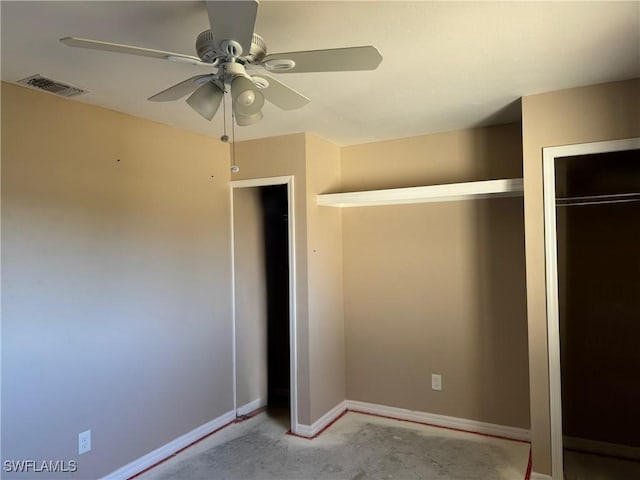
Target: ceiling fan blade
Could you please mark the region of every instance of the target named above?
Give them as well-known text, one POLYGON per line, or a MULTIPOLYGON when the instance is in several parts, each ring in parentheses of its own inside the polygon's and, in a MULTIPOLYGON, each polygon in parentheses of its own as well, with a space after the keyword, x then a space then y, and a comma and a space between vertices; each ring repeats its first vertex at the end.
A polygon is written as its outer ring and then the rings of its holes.
POLYGON ((259 79, 264 78, 268 82, 268 86, 260 89, 266 100, 267 100, 283 110, 291 110, 301 108, 310 102, 310 99, 272 77, 264 74, 257 77, 259 86, 259 79))
POLYGON ((139 47, 87 39, 74 37, 65 37, 60 39, 60 42, 68 46, 75 47, 135 55, 163 59, 182 63, 186 63, 198 65, 211 66, 210 64, 203 62, 197 57, 176 53, 156 50, 139 47))
POLYGON ((225 40, 234 40, 240 44, 245 55, 249 53, 256 20, 258 5, 258 0, 229 0, 221 1, 206 1, 211 28, 213 35, 217 42, 225 40))
POLYGON ((269 71, 273 73, 297 73, 372 70, 376 69, 382 60, 382 56, 374 46, 353 47, 307 51, 302 51, 272 54, 265 57, 261 63, 269 71))
POLYGON ((177 100, 187 95, 197 89, 201 85, 214 78, 214 74, 207 74, 203 75, 198 75, 190 78, 172 86, 148 98, 148 100, 158 102, 172 101, 177 100))

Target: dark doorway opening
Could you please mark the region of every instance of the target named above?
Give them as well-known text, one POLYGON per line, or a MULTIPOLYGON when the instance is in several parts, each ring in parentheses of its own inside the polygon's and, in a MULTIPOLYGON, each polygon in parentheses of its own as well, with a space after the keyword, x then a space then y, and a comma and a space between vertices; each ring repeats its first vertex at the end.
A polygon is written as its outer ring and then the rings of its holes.
POLYGON ((270 410, 288 411, 290 407, 290 356, 289 267, 289 237, 288 200, 287 184, 261 187, 261 198, 263 210, 265 268, 267 299, 267 346, 268 406, 270 410))

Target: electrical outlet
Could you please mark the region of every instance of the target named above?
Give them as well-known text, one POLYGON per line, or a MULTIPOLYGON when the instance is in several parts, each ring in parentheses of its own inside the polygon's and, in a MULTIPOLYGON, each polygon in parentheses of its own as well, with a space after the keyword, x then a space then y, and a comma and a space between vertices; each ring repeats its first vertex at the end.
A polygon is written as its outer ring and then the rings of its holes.
POLYGON ((440 374, 432 374, 431 379, 432 389, 434 390, 441 391, 442 389, 442 378, 440 374))
POLYGON ((91 430, 86 430, 88 431, 83 432, 78 435, 78 453, 81 454, 88 453, 91 449, 91 430))

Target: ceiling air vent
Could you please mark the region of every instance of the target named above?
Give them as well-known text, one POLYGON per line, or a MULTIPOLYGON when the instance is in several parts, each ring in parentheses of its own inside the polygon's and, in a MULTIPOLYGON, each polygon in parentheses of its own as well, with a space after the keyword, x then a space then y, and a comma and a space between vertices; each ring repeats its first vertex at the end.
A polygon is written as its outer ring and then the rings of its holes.
POLYGON ((69 97, 85 93, 87 91, 55 80, 50 79, 39 74, 36 74, 18 81, 17 83, 49 92, 60 96, 69 97))

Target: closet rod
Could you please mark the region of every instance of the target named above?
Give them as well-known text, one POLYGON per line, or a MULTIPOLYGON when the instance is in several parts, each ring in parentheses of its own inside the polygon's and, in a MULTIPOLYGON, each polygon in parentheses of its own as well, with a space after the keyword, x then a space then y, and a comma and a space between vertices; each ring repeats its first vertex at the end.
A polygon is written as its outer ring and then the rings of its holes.
POLYGON ((587 196, 567 197, 558 197, 556 200, 556 207, 566 206, 593 205, 604 204, 624 203, 640 201, 640 193, 624 193, 620 194, 611 194, 587 196))
POLYGON ((559 207, 563 207, 592 205, 607 204, 624 203, 628 203, 640 201, 640 197, 636 199, 631 199, 609 200, 584 202, 560 203, 555 206, 559 207))

